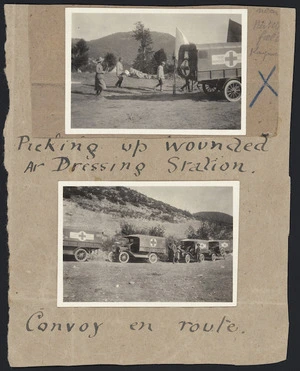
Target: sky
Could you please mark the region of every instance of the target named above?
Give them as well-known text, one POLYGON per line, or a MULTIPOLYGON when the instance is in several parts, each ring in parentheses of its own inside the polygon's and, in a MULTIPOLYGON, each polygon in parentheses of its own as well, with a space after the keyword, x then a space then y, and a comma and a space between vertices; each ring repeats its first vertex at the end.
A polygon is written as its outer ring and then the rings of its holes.
POLYGON ((208 186, 198 187, 183 187, 179 186, 167 187, 169 186, 161 187, 155 186, 147 187, 141 186, 143 187, 129 187, 130 189, 135 190, 147 196, 166 203, 170 205, 192 213, 206 211, 214 211, 226 213, 232 216, 233 214, 233 187, 227 187, 208 186))
POLYGON ((177 27, 182 31, 189 41, 197 44, 226 42, 227 37, 228 21, 231 19, 241 24, 241 15, 237 14, 152 14, 138 13, 132 14, 128 13, 124 14, 112 13, 107 14, 95 13, 74 13, 72 16, 72 38, 82 38, 88 41, 97 39, 115 33, 132 31, 139 20, 148 28, 153 31, 168 33, 175 37, 177 27))

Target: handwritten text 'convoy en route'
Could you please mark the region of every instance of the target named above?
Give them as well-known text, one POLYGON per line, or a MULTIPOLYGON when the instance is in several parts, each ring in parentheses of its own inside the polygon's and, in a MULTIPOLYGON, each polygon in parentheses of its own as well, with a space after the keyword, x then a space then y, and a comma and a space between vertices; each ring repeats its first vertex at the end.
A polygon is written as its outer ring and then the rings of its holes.
MULTIPOLYGON (((30 333, 35 334, 47 334, 57 332, 68 334, 71 333, 77 333, 85 335, 89 338, 95 338, 104 328, 107 332, 107 324, 103 322, 93 321, 82 321, 78 322, 74 321, 68 322, 64 322, 57 320, 54 321, 47 319, 47 315, 44 314, 44 310, 40 309, 29 316, 25 324, 25 330, 30 333)), ((217 334, 226 332, 227 333, 240 333, 244 335, 245 331, 240 329, 239 326, 225 315, 214 321, 201 321, 197 322, 183 321, 183 320, 175 322, 172 324, 177 332, 190 333, 195 333, 199 332, 208 333, 213 333, 217 334)), ((125 323, 121 325, 130 331, 140 332, 141 331, 152 331, 150 332, 160 331, 159 324, 144 322, 133 322, 131 323, 125 323)))

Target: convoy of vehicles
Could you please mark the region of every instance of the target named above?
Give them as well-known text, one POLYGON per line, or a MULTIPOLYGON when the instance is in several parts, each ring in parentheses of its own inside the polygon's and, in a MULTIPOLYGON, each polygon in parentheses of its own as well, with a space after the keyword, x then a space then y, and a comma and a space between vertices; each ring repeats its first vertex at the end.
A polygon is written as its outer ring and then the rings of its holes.
MULTIPOLYGON (((143 260, 153 264, 159 260, 168 261, 172 260, 172 254, 174 253, 167 244, 166 238, 154 236, 138 234, 130 235, 116 238, 111 250, 108 254, 108 261, 124 263, 131 261, 143 260)), ((205 260, 209 260, 214 261, 218 259, 225 259, 226 254, 232 252, 232 241, 226 240, 211 240, 189 239, 182 239, 177 248, 180 256, 179 261, 183 261, 187 263, 193 262, 197 262, 201 263, 205 260)), ((64 229, 63 240, 63 254, 74 257, 77 262, 86 262, 92 255, 96 255, 102 247, 102 235, 92 231, 77 231, 70 229, 64 229)))

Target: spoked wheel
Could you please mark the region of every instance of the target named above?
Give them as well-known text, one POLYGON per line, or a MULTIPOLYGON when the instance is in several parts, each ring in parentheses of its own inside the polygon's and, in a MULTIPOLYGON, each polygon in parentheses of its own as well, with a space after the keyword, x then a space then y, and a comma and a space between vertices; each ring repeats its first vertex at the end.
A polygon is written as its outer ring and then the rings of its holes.
POLYGON ((155 253, 151 253, 148 258, 148 259, 151 264, 155 264, 158 260, 158 258, 156 254, 155 253))
POLYGON ((119 255, 119 261, 122 263, 127 263, 129 260, 129 254, 126 252, 121 252, 119 255))
POLYGON ((217 87, 206 83, 203 83, 202 86, 203 90, 206 95, 215 95, 217 92, 217 87))
POLYGON ((211 256, 211 260, 214 261, 216 260, 216 254, 213 253, 211 256))
POLYGON ((186 263, 190 263, 190 261, 191 259, 189 254, 185 255, 185 261, 186 263))
POLYGON ((89 255, 87 251, 84 249, 80 248, 75 251, 74 256, 76 260, 76 261, 81 262, 87 261, 89 255))
POLYGON ((241 98, 241 83, 237 80, 230 80, 225 84, 224 89, 224 95, 227 100, 231 102, 235 102, 240 100, 241 98))
POLYGON ((111 252, 113 251, 109 252, 108 256, 108 260, 111 262, 113 262, 113 252, 111 252))

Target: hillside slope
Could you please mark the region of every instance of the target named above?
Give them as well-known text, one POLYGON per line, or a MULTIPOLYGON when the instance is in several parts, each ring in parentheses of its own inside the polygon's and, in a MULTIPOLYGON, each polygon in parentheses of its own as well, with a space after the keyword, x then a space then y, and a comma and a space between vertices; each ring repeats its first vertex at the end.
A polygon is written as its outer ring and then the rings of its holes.
POLYGON ((199 213, 194 213, 193 216, 198 220, 208 220, 212 222, 216 222, 219 223, 232 225, 233 223, 233 218, 232 216, 225 213, 217 212, 197 212, 199 213))
MULTIPOLYGON (((98 39, 89 41, 87 42, 89 49, 89 57, 93 58, 97 58, 104 55, 109 52, 114 54, 117 58, 122 57, 125 64, 132 65, 132 64, 136 57, 139 45, 139 42, 134 39, 131 32, 119 32, 98 39)), ((175 37, 169 34, 152 31, 151 34, 153 43, 152 48, 154 52, 162 48, 164 49, 167 55, 168 60, 171 60, 175 45, 175 37)))
POLYGON ((142 218, 148 220, 166 221, 174 223, 189 220, 194 220, 193 215, 187 211, 182 210, 162 202, 146 196, 143 194, 126 187, 64 187, 64 199, 69 199, 76 203, 82 208, 93 211, 100 211, 103 213, 120 215, 123 217, 129 217, 142 218))
POLYGON ((105 237, 113 237, 121 232, 125 226, 130 227, 131 232, 122 232, 126 234, 136 233, 151 234, 149 231, 154 228, 158 229, 163 232, 165 237, 171 237, 180 239, 185 238, 201 238, 202 235, 212 239, 232 239, 232 224, 223 222, 232 218, 226 214, 215 212, 200 212, 193 215, 189 211, 182 210, 161 201, 148 197, 141 193, 126 187, 64 187, 64 227, 71 227, 75 228, 100 231, 105 237), (188 236, 192 233, 195 237, 188 236))

